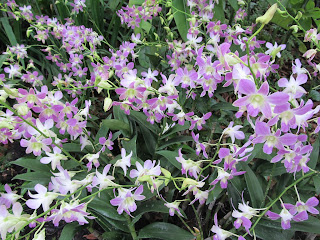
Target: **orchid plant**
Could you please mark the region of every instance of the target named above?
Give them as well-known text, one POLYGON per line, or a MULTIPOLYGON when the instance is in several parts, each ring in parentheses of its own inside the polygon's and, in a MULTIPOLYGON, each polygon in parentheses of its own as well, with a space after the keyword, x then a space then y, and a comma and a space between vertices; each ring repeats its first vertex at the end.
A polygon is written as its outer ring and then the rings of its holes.
MULTIPOLYGON (((57 6, 68 11, 69 17, 41 15, 31 6, 9 0, 1 5, 1 11, 13 21, 22 21, 27 27, 26 35, 34 44, 23 42, 9 45, 0 57, 0 126, 0 142, 7 145, 17 140, 27 156, 12 162, 26 168, 28 172, 15 176, 25 182, 17 188, 6 184, 0 195, 0 233, 2 239, 46 239, 46 226, 51 223, 55 226, 76 223, 72 228, 86 227, 92 234, 96 225, 105 239, 132 239, 149 238, 172 239, 273 239, 261 229, 266 226, 284 239, 290 239, 297 230, 319 234, 318 197, 320 184, 318 159, 319 153, 320 106, 309 98, 308 92, 319 78, 320 64, 316 55, 320 50, 320 34, 315 27, 305 31, 296 16, 292 16, 281 2, 275 3, 251 25, 246 24, 246 8, 250 1, 182 0, 153 0, 121 2, 114 15, 129 34, 127 39, 119 33, 119 45, 110 44, 96 23, 93 28, 78 24, 83 15, 94 21, 90 14, 94 1, 82 0, 58 1, 57 6), (292 63, 289 75, 281 75, 278 61, 287 44, 259 40, 260 32, 271 24, 272 17, 279 12, 295 20, 296 28, 310 48, 292 63), (228 5, 235 14, 228 20, 219 16, 228 5), (41 61, 49 62, 52 69, 41 69, 41 61), (39 60, 31 51, 42 53, 39 60), (144 217, 152 223, 140 221, 144 217)), ((10 32, 11 26, 6 24, 6 31, 10 32)))

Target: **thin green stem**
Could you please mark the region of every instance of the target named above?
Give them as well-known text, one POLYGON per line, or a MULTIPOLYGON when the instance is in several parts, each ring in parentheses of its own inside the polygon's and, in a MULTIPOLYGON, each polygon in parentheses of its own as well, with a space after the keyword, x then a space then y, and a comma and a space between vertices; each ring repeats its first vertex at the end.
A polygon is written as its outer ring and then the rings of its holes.
MULTIPOLYGON (((278 0, 276 0, 278 4, 282 7, 288 16, 289 17, 298 25, 299 29, 301 29, 305 34, 306 32, 306 31, 299 22, 299 20, 298 20, 289 13, 284 5, 278 0)), ((318 43, 313 39, 311 39, 311 40, 316 47, 320 50, 320 44, 318 43)))
POLYGON ((263 29, 265 25, 263 23, 259 28, 248 40, 249 41, 250 41, 263 29))
POLYGON ((194 235, 194 232, 192 230, 184 220, 178 213, 177 215, 182 222, 190 232, 191 233, 194 235))
POLYGON ((269 181, 266 189, 264 195, 264 199, 260 206, 261 207, 264 205, 267 197, 268 192, 270 188, 272 181, 273 174, 275 169, 276 164, 273 164, 272 171, 269 177, 269 181))
MULTIPOLYGON (((196 217, 200 232, 201 236, 201 239, 203 239, 203 235, 202 226, 198 213, 193 204, 191 204, 193 210, 196 217)), ((190 201, 190 198, 189 199, 190 201)))
POLYGON ((137 240, 139 239, 136 232, 134 224, 133 225, 131 219, 129 215, 126 215, 127 223, 128 223, 128 227, 130 231, 130 233, 132 237, 133 240, 137 240))
POLYGON ((256 76, 250 64, 250 58, 249 45, 249 41, 246 41, 245 44, 246 44, 246 48, 247 58, 248 66, 252 75, 254 79, 254 81, 257 87, 259 86, 256 76))
MULTIPOLYGON (((249 233, 250 232, 253 231, 256 226, 260 221, 262 218, 271 207, 286 193, 289 189, 293 187, 301 181, 306 178, 310 177, 316 173, 313 172, 311 172, 303 176, 297 180, 287 187, 285 189, 279 196, 270 203, 268 207, 266 207, 264 211, 260 214, 258 218, 250 229, 249 233)), ((248 233, 246 233, 242 236, 244 237, 248 235, 248 233)))

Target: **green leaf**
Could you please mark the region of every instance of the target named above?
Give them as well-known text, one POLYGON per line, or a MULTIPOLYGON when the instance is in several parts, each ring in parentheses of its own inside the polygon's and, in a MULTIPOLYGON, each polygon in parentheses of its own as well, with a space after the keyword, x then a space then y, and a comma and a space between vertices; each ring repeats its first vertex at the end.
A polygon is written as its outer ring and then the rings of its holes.
POLYGON ((101 2, 97 0, 90 0, 88 9, 92 12, 91 16, 95 24, 94 25, 95 30, 98 30, 99 33, 103 28, 103 4, 99 3, 101 2))
POLYGON ((109 204, 109 202, 98 199, 95 198, 92 202, 89 203, 88 207, 89 209, 94 211, 97 213, 98 213, 105 218, 112 219, 119 221, 126 221, 126 219, 123 215, 119 215, 115 208, 109 204))
POLYGON ((320 134, 317 139, 312 145, 313 149, 310 155, 310 162, 309 160, 308 165, 311 169, 315 169, 315 168, 317 165, 319 157, 319 153, 320 139, 320 134))
POLYGON ((239 8, 238 1, 236 0, 228 0, 228 2, 232 7, 236 12, 239 8))
POLYGON ((63 149, 68 152, 85 152, 83 149, 83 151, 81 150, 81 146, 80 144, 72 143, 66 143, 64 144, 63 145, 63 149))
POLYGON ((133 7, 131 6, 136 5, 141 6, 144 2, 144 0, 130 0, 128 5, 130 6, 128 7, 133 7))
POLYGON ((286 16, 282 16, 280 13, 276 12, 275 13, 271 21, 272 22, 285 29, 289 30, 289 26, 293 21, 290 17, 286 16))
POLYGON ((238 109, 238 107, 235 107, 231 104, 233 103, 225 102, 220 102, 216 104, 215 104, 210 108, 213 110, 228 110, 237 111, 238 109))
POLYGON ((187 36, 188 31, 189 27, 189 24, 187 20, 187 16, 186 13, 189 14, 189 13, 183 0, 173 0, 172 5, 172 11, 174 15, 174 19, 179 32, 182 39, 186 42, 188 41, 187 36), (175 10, 177 9, 181 11, 179 11, 175 10))
POLYGON ((176 160, 176 156, 177 157, 179 156, 178 152, 169 151, 165 150, 161 151, 157 151, 156 153, 164 157, 174 166, 178 169, 181 170, 181 163, 176 160))
POLYGON ((132 221, 133 224, 139 220, 143 214, 150 212, 155 212, 168 213, 169 211, 169 209, 165 206, 163 201, 158 200, 154 200, 149 202, 144 202, 143 205, 139 206, 137 210, 134 214, 135 218, 132 221))
POLYGON ((150 30, 152 26, 153 25, 149 22, 142 20, 140 23, 140 28, 146 31, 146 33, 149 33, 150 30))
POLYGON ((255 174, 248 165, 247 163, 243 162, 240 163, 242 167, 246 172, 244 175, 245 176, 245 180, 247 185, 253 207, 259 208, 264 199, 264 194, 262 188, 258 179, 255 174))
POLYGON ((139 233, 138 237, 141 238, 154 238, 168 240, 190 240, 194 239, 194 235, 177 226, 169 223, 161 222, 156 222, 151 224, 150 224, 140 230, 139 233))
POLYGON ((147 128, 143 125, 140 125, 140 129, 143 136, 144 141, 147 147, 146 150, 153 156, 156 149, 157 143, 157 139, 158 137, 147 128))
POLYGON ((260 153, 261 153, 263 146, 263 144, 261 143, 257 144, 255 144, 253 151, 252 151, 250 156, 249 157, 247 161, 248 163, 253 159, 260 153))
POLYGON ((320 192, 320 176, 317 176, 317 175, 313 177, 313 180, 315 188, 316 194, 318 194, 319 196, 320 192))
POLYGON ((208 204, 216 200, 220 195, 223 190, 220 185, 221 184, 216 184, 214 188, 214 189, 209 192, 208 199, 207 198, 206 204, 208 204))
POLYGON ((180 132, 186 130, 190 128, 190 122, 188 122, 186 121, 184 125, 176 124, 175 126, 171 127, 170 127, 168 131, 166 131, 164 135, 162 135, 160 139, 163 139, 175 133, 180 132))
POLYGON ((215 4, 214 9, 214 19, 215 19, 219 20, 223 22, 225 20, 225 16, 223 7, 224 1, 219 1, 219 4, 215 4))
POLYGON ((312 98, 312 100, 316 101, 320 101, 320 93, 319 92, 315 90, 311 90, 309 94, 310 98, 312 98))
POLYGON ((266 220, 261 220, 257 226, 255 228, 256 235, 260 238, 264 240, 280 240, 278 239, 285 240, 291 240, 294 234, 294 230, 293 232, 292 229, 283 231, 281 228, 280 223, 274 221, 266 220))
POLYGON ((147 55, 154 55, 155 51, 156 53, 156 49, 155 47, 145 46, 144 47, 143 46, 139 52, 139 55, 138 60, 141 66, 145 68, 149 68, 152 67, 152 63, 150 57, 147 55))
POLYGON ((0 58, 0 69, 2 66, 4 61, 6 61, 6 60, 8 56, 9 55, 1 55, 0 58))
POLYGON ((122 232, 116 231, 112 231, 110 232, 106 232, 102 234, 102 236, 103 240, 121 240, 128 239, 127 236, 129 236, 129 235, 122 232))
POLYGON ((22 157, 10 163, 35 171, 44 172, 50 173, 51 168, 48 166, 50 165, 42 164, 39 159, 24 157, 22 157))
POLYGON ((43 185, 47 185, 50 181, 52 175, 51 173, 43 172, 28 172, 30 173, 25 173, 17 175, 12 179, 18 179, 26 181, 30 181, 37 182, 43 185))
POLYGON ((13 46, 17 45, 17 41, 13 31, 12 28, 9 23, 8 18, 4 17, 2 19, 1 17, 2 24, 6 33, 7 36, 10 42, 11 46, 13 46))
POLYGON ((137 157, 137 149, 136 144, 137 140, 137 136, 136 134, 133 138, 128 141, 122 141, 123 146, 126 150, 127 155, 128 154, 132 151, 133 155, 133 157, 137 157))
MULTIPOLYGON (((290 230, 297 231, 313 233, 320 234, 320 220, 317 218, 309 215, 308 218, 308 220, 300 222, 291 222, 291 226, 290 230)), ((273 227, 271 228, 276 228, 281 229, 281 225, 279 219, 277 222, 263 219, 259 223, 259 225, 273 227), (278 225, 277 223, 278 221, 278 225)), ((281 239, 283 238, 278 238, 281 239)))
POLYGON ((109 8, 113 11, 115 11, 120 2, 120 0, 112 0, 114 1, 110 1, 108 2, 109 8))
POLYGON ((151 123, 147 121, 147 116, 144 114, 140 112, 134 111, 133 110, 130 114, 130 118, 131 117, 137 122, 141 125, 142 125, 147 128, 151 131, 156 134, 158 134, 160 131, 159 127, 155 124, 151 124, 151 123))
POLYGON ((106 119, 102 120, 103 124, 109 128, 109 129, 114 130, 121 130, 127 133, 130 133, 130 128, 129 124, 126 123, 120 120, 114 119, 106 119))
POLYGON ((167 141, 166 142, 166 143, 161 145, 158 149, 159 150, 163 149, 171 145, 178 143, 187 142, 194 141, 192 137, 190 136, 178 136, 176 137, 171 139, 167 141))
POLYGON ((65 225, 61 233, 59 240, 68 240, 73 239, 74 236, 76 232, 77 227, 79 227, 79 224, 76 222, 72 222, 74 223, 69 223, 65 225))
POLYGON ((55 4, 55 5, 58 11, 60 18, 60 19, 63 23, 65 20, 63 20, 69 16, 68 10, 69 11, 67 7, 63 2, 59 1, 55 4))
POLYGON ((294 5, 303 3, 305 1, 303 0, 290 0, 290 3, 294 5))
POLYGON ((127 222, 123 221, 119 221, 109 218, 106 217, 100 213, 94 210, 91 210, 92 214, 98 218, 101 222, 103 224, 107 227, 109 225, 113 226, 115 228, 125 232, 130 232, 128 226, 127 222))
POLYGON ((98 131, 95 137, 95 144, 98 144, 99 142, 99 138, 102 137, 106 137, 107 139, 108 135, 109 127, 107 126, 107 122, 105 122, 101 121, 99 130, 98 131))

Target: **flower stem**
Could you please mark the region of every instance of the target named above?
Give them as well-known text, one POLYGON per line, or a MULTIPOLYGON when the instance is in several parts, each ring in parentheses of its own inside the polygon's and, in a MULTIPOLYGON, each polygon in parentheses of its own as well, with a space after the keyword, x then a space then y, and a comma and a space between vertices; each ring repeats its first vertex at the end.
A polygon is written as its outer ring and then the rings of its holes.
MULTIPOLYGON (((297 184, 304 179, 308 177, 310 177, 316 173, 313 172, 311 172, 303 176, 297 180, 287 187, 285 189, 279 196, 270 203, 268 207, 266 207, 264 211, 260 214, 258 218, 250 229, 249 232, 253 231, 254 229, 261 219, 266 213, 281 197, 291 188, 297 184)), ((248 233, 246 233, 242 236, 244 237, 248 235, 248 233)))
POLYGON ((139 239, 136 232, 134 225, 133 223, 132 225, 131 219, 129 215, 126 215, 127 223, 128 223, 128 227, 130 231, 130 233, 132 237, 133 240, 137 240, 139 239))

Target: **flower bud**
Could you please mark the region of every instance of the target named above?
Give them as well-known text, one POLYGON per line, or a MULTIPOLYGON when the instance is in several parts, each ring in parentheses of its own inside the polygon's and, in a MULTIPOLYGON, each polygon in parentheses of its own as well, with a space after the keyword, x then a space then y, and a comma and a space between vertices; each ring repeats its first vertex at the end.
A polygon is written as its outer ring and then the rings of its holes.
POLYGON ((164 20, 160 15, 160 19, 162 26, 164 24, 164 20))
POLYGON ((310 49, 304 53, 303 56, 304 57, 309 60, 311 61, 315 56, 317 52, 317 50, 315 49, 310 49))
POLYGON ((105 80, 101 80, 97 85, 98 87, 104 89, 108 89, 112 87, 109 82, 105 80))
POLYGON ((0 120, 0 129, 5 128, 12 129, 15 127, 10 123, 8 123, 10 122, 6 120, 2 120, 1 122, 0 120))
POLYGON ((29 110, 29 109, 26 103, 21 103, 19 104, 15 104, 14 107, 20 115, 24 115, 28 114, 29 110))
POLYGON ((263 16, 261 16, 256 19, 256 23, 260 23, 264 25, 268 24, 272 19, 278 7, 277 3, 276 3, 272 5, 263 16))
POLYGON ((45 229, 42 229, 40 232, 35 234, 33 240, 41 240, 45 239, 45 229))
POLYGON ((298 22, 302 16, 302 12, 300 11, 299 10, 295 18, 298 22))
POLYGON ((150 181, 152 184, 152 180, 150 176, 148 175, 144 175, 138 178, 139 183, 140 182, 148 182, 150 185, 150 181))
POLYGON ((162 27, 168 32, 170 32, 170 28, 168 27, 162 27))
POLYGON ((106 99, 105 97, 104 104, 104 111, 106 112, 111 108, 112 104, 112 99, 107 97, 106 99))
POLYGON ((238 5, 243 6, 245 5, 245 1, 241 0, 238 0, 238 5))
POLYGON ((33 30, 29 28, 30 29, 27 29, 26 35, 29 39, 30 34, 34 31, 33 30))
POLYGON ((13 96, 14 97, 18 97, 18 93, 17 89, 11 89, 7 87, 4 86, 3 89, 10 97, 13 96))
POLYGON ((187 178, 183 181, 182 185, 182 189, 183 189, 190 185, 193 186, 197 186, 199 184, 196 180, 188 178, 187 178))
POLYGON ((293 33, 297 33, 299 30, 299 26, 297 25, 293 25, 289 28, 293 30, 293 33))
POLYGON ((165 184, 167 186, 171 179, 171 173, 167 170, 163 168, 161 168, 161 170, 162 174, 166 177, 165 184))
POLYGON ((170 16, 166 19, 169 21, 173 19, 174 15, 168 15, 170 16))
POLYGON ((284 16, 288 14, 287 13, 286 11, 283 11, 278 8, 277 7, 277 11, 280 15, 284 16))
POLYGON ((154 33, 155 39, 156 40, 160 39, 159 38, 158 34, 156 33, 154 33))
POLYGON ((110 71, 109 72, 109 79, 114 75, 114 71, 112 70, 110 71))
POLYGON ((281 47, 280 46, 276 48, 272 50, 272 51, 270 55, 271 55, 274 60, 276 56, 281 50, 281 47))

